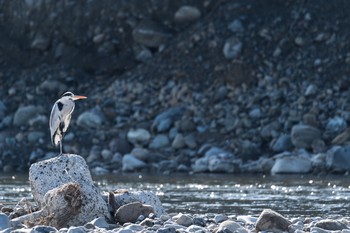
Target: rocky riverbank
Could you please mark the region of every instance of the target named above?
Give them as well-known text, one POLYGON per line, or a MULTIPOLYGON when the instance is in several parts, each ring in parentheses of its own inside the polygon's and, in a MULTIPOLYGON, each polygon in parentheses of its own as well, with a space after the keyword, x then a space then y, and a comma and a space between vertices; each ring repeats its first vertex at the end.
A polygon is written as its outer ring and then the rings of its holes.
POLYGON ((1 205, 0 222, 0 232, 68 232, 72 233, 89 232, 155 232, 159 233, 190 232, 212 232, 221 233, 226 232, 233 233, 238 232, 242 233, 255 232, 291 232, 295 233, 310 232, 328 233, 335 232, 350 232, 350 218, 333 216, 332 218, 323 217, 295 218, 290 219, 270 209, 263 210, 259 216, 244 215, 205 214, 167 213, 159 199, 152 191, 134 190, 116 190, 100 194, 95 186, 85 160, 80 155, 65 154, 58 157, 35 163, 30 167, 29 181, 35 204, 22 199, 14 208, 1 205))
POLYGON ((180 172, 269 173, 301 173, 346 172, 350 171, 348 151, 349 133, 349 65, 348 39, 350 22, 347 18, 348 1, 292 1, 259 3, 255 1, 193 1, 169 2, 145 1, 142 5, 137 1, 122 2, 106 1, 73 2, 25 1, 17 8, 14 1, 0 1, 2 12, 0 20, 2 46, 0 50, 1 84, 0 99, 0 168, 6 172, 27 170, 32 163, 57 156, 58 150, 50 144, 48 119, 52 105, 62 92, 69 91, 89 96, 88 100, 77 105, 70 127, 64 141, 64 152, 81 154, 95 173, 146 171, 164 173, 180 172))
POLYGON ((348 217, 336 219, 322 219, 321 217, 307 218, 300 218, 288 219, 271 210, 264 210, 260 216, 253 216, 241 215, 237 216, 233 215, 228 216, 220 214, 214 215, 192 215, 179 213, 165 214, 158 217, 152 214, 148 216, 140 216, 135 223, 130 222, 122 224, 124 225, 107 223, 103 218, 98 218, 81 226, 74 226, 58 229, 54 227, 45 225, 40 225, 33 227, 11 227, 11 222, 7 215, 0 213, 0 229, 4 232, 59 232, 79 233, 90 232, 117 232, 119 233, 126 232, 130 233, 135 232, 154 232, 161 233, 188 232, 199 232, 206 233, 215 232, 219 233, 226 232, 230 233, 267 232, 279 232, 302 233, 306 232, 323 233, 346 233, 350 232, 350 221, 348 217))

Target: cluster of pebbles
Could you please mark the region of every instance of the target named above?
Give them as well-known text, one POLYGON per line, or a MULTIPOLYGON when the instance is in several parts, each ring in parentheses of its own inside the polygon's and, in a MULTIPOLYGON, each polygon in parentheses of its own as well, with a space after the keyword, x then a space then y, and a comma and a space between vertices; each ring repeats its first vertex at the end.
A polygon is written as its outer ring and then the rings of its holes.
POLYGON ((309 218, 301 218, 303 217, 289 219, 270 209, 265 209, 259 216, 241 215, 207 214, 203 215, 193 214, 194 215, 179 213, 163 214, 159 216, 152 214, 146 216, 140 215, 135 222, 115 223, 108 222, 103 218, 97 218, 81 226, 74 226, 58 228, 53 226, 45 225, 28 226, 12 223, 8 215, 4 213, 0 213, 0 228, 1 232, 28 232, 32 233, 41 232, 66 232, 73 233, 96 232, 116 232, 120 233, 145 232, 170 233, 179 232, 194 232, 209 233, 213 232, 220 233, 226 232, 230 233, 267 232, 273 232, 277 233, 281 232, 300 233, 308 232, 321 233, 346 233, 350 232, 350 220, 348 217, 334 218, 323 218, 319 217, 309 218))

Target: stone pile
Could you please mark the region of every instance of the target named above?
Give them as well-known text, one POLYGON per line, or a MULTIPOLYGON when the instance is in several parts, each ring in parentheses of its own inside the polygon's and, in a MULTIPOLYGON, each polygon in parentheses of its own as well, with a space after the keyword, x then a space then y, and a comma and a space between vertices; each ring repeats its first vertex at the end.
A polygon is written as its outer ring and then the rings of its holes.
MULTIPOLYGON (((97 218, 101 221, 112 223, 117 221, 123 223, 136 221, 140 215, 148 216, 152 214, 155 216, 160 216, 165 213, 158 197, 151 192, 118 190, 102 195, 94 185, 89 170, 85 161, 81 156, 69 154, 63 154, 61 156, 35 163, 31 166, 29 174, 29 180, 33 197, 38 207, 37 209, 28 208, 28 203, 22 202, 13 211, 8 213, 11 220, 11 226, 16 228, 24 226, 28 227, 30 226, 45 225, 57 228, 58 229, 67 227, 84 225, 84 224, 97 218)), ((4 208, 3 212, 9 211, 4 208)))

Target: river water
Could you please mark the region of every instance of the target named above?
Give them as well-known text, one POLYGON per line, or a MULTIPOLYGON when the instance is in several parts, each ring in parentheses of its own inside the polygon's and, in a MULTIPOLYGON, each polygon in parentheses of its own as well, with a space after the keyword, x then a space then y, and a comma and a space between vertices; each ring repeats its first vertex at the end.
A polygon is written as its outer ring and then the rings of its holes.
MULTIPOLYGON (((102 191, 113 191, 118 189, 139 190, 149 190, 155 192, 159 197, 164 207, 168 213, 209 213, 214 214, 221 213, 229 215, 252 215, 258 217, 262 210, 268 208, 272 209, 287 217, 315 217, 350 216, 350 180, 348 176, 336 176, 286 175, 280 176, 252 175, 226 175, 214 174, 192 175, 172 175, 168 176, 139 174, 112 174, 101 176, 93 176, 95 183, 102 191)), ((24 197, 32 202, 32 197, 27 176, 21 175, 4 175, 0 176, 0 203, 12 205, 24 197)))

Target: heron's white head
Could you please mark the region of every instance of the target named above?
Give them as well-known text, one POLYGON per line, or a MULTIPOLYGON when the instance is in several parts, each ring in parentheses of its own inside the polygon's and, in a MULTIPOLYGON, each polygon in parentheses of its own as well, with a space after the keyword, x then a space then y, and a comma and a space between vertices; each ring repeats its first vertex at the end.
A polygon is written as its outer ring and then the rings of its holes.
POLYGON ((62 96, 63 97, 67 97, 72 100, 74 101, 77 100, 81 99, 85 99, 88 97, 80 95, 75 95, 71 92, 67 91, 69 92, 65 92, 62 96))

